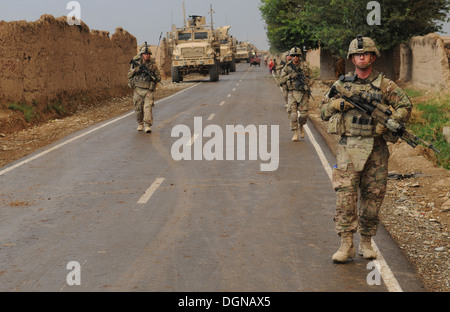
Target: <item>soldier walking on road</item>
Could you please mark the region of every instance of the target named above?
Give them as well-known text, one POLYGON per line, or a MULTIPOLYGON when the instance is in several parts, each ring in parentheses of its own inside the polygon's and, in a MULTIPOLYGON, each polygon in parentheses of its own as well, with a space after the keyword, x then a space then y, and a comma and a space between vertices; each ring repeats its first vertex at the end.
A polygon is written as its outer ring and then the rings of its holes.
MULTIPOLYGON (((341 245, 339 249, 332 257, 333 262, 344 263, 355 256, 355 249, 353 243, 353 235, 356 231, 361 235, 359 254, 366 259, 375 259, 377 255, 372 246, 372 237, 376 234, 379 222, 378 215, 386 192, 389 152, 386 141, 395 142, 396 138, 384 125, 374 122, 370 116, 354 107, 354 105, 340 98, 330 98, 328 92, 320 106, 322 120, 329 121, 329 132, 341 136, 337 148, 337 164, 333 170, 332 183, 337 195, 337 201, 334 221, 337 232, 341 239, 341 245)), ((342 76, 333 85, 336 89, 346 93, 346 97, 365 93, 378 98, 383 103, 392 107, 393 113, 391 117, 395 120, 404 123, 410 119, 412 108, 412 103, 406 94, 394 82, 372 68, 374 62, 380 54, 373 40, 359 35, 350 44, 347 58, 351 60, 355 66, 355 72, 342 76)))
POLYGON ((310 88, 313 81, 311 78, 311 71, 307 64, 302 59, 302 51, 297 47, 295 47, 290 50, 290 55, 292 60, 287 63, 282 72, 279 80, 280 84, 286 84, 288 93, 288 113, 291 125, 291 129, 294 133, 292 139, 294 142, 299 141, 299 136, 304 139, 305 135, 303 127, 307 122, 308 116, 308 104, 310 96, 310 88), (299 111, 300 115, 299 117, 297 111, 299 111))
POLYGON ((151 127, 153 124, 153 117, 152 110, 154 106, 154 93, 156 86, 161 80, 161 76, 157 66, 151 57, 152 54, 146 42, 140 49, 140 53, 133 58, 131 67, 128 73, 128 85, 135 90, 133 99, 135 107, 136 116, 138 124, 137 131, 144 131, 147 133, 151 133, 151 127))
MULTIPOLYGON (((283 83, 279 83, 280 86, 282 90, 283 96, 285 103, 285 108, 288 109, 288 103, 289 105, 288 98, 288 92, 287 81, 283 83)), ((283 65, 283 66, 280 70, 280 76, 287 64, 291 59, 291 57, 288 52, 286 56, 286 60, 283 65)))

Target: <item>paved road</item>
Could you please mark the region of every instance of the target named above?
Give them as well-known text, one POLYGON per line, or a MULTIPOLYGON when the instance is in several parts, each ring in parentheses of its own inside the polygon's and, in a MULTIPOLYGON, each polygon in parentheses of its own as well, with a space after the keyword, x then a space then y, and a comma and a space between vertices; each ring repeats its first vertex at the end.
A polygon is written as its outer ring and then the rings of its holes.
POLYGON ((156 104, 153 134, 137 133, 133 112, 75 134, 0 170, 0 291, 220 291, 291 292, 314 291, 386 291, 395 290, 414 291, 421 290, 417 277, 385 231, 381 229, 375 240, 385 260, 380 262, 393 276, 386 275, 379 285, 369 285, 366 278, 377 273, 369 262, 359 257, 347 265, 332 264, 331 256, 339 246, 333 223, 335 196, 325 164, 334 164, 333 155, 310 123, 305 140, 293 144, 280 91, 267 69, 240 64, 235 73, 221 76, 219 82, 192 82, 189 89, 156 104), (237 132, 234 145, 228 140, 230 126, 237 132), (246 142, 239 142, 238 137, 248 138, 246 142), (321 160, 318 156, 317 147, 323 153, 321 160))

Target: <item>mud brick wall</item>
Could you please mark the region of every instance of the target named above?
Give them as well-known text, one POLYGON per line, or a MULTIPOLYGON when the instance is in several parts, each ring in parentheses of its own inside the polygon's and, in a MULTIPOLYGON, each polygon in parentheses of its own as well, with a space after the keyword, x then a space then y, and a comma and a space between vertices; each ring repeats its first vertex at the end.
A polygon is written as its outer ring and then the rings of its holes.
POLYGON ((400 79, 404 81, 409 81, 418 87, 446 89, 450 88, 450 74, 449 61, 443 38, 435 34, 428 34, 430 35, 413 37, 408 44, 402 46, 401 52, 402 60, 401 76, 400 79))
POLYGON ((10 22, 0 21, 0 102, 22 102, 43 104, 72 96, 85 95, 101 97, 116 96, 118 89, 125 90, 127 86, 127 80, 126 76, 131 58, 136 54, 137 45, 136 38, 121 28, 116 28, 115 32, 111 37, 109 32, 92 30, 85 24, 71 26, 67 22, 65 17, 55 18, 50 15, 43 15, 40 19, 34 22, 18 21, 10 22))
POLYGON ((172 51, 172 49, 169 42, 168 42, 167 38, 163 38, 159 51, 158 60, 158 64, 161 71, 161 75, 166 78, 170 78, 171 76, 172 51))

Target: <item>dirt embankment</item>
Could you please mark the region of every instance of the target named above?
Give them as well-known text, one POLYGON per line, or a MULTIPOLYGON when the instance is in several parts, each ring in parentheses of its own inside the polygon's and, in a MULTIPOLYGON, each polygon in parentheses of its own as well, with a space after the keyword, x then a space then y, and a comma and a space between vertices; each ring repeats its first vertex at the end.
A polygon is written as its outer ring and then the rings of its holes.
POLYGON ((136 54, 137 43, 136 38, 121 28, 117 28, 114 34, 110 36, 109 32, 92 30, 85 24, 69 26, 65 17, 55 18, 50 15, 43 15, 40 19, 34 22, 18 21, 10 22, 0 21, 0 132, 9 133, 27 126, 20 111, 3 110, 12 103, 29 106, 32 122, 42 122, 59 115, 67 115, 75 111, 79 103, 97 103, 108 98, 122 96, 129 92, 126 76, 131 58, 136 54))

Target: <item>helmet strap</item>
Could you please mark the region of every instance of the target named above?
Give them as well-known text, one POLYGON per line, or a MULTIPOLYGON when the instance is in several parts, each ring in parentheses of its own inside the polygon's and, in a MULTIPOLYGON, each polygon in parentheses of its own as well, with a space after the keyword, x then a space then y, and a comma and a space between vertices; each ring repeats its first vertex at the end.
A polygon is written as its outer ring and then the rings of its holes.
MULTIPOLYGON (((364 70, 372 66, 374 62, 373 57, 375 56, 372 54, 371 53, 370 60, 367 64, 363 65, 354 65, 358 68, 364 70)), ((352 57, 355 57, 353 54, 352 57)))
POLYGON ((354 65, 358 68, 364 70, 370 67, 370 65, 371 67, 373 63, 371 62, 365 65, 354 65))

